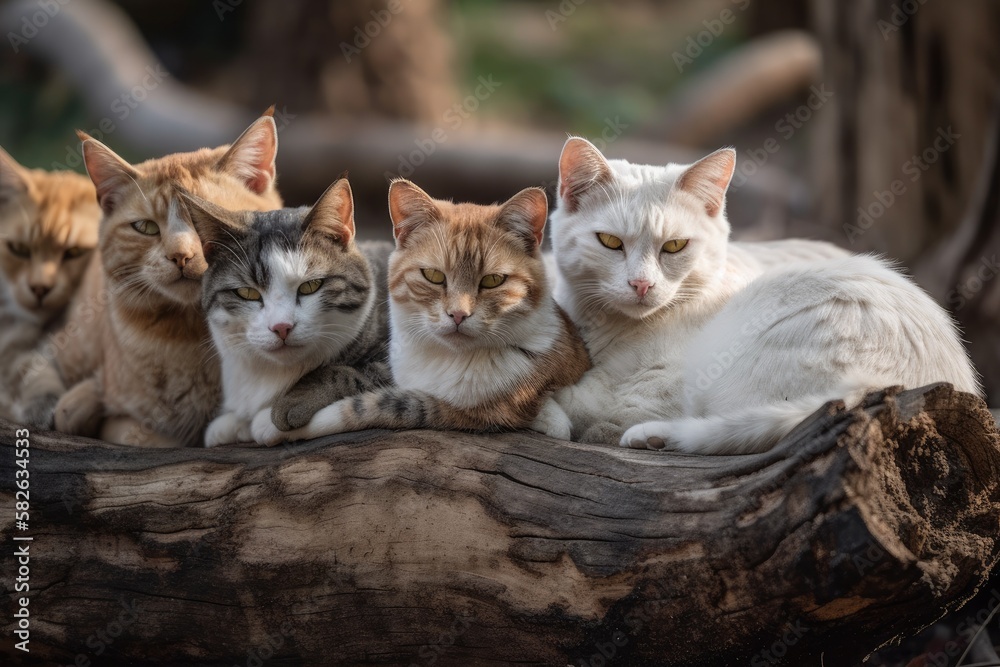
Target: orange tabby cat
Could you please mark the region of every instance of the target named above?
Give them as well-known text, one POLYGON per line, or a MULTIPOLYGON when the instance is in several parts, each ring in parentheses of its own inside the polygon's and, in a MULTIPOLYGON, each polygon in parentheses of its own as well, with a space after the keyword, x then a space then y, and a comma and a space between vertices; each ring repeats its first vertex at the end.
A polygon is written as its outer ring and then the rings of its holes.
POLYGON ((177 194, 179 187, 230 210, 269 210, 283 205, 275 187, 276 126, 269 112, 254 123, 231 146, 166 156, 136 165, 128 164, 103 144, 81 133, 85 162, 104 214, 99 239, 100 264, 88 277, 79 307, 73 307, 68 327, 79 321, 79 333, 58 355, 63 375, 80 381, 58 402, 55 415, 56 429, 70 433, 98 435, 111 442, 148 446, 198 445, 205 426, 216 411, 220 396, 220 373, 200 304, 202 275, 206 268, 201 243, 177 194))
POLYGON ((96 244, 101 214, 91 182, 84 176, 71 172, 52 172, 25 169, 0 147, 0 359, 0 416, 34 428, 50 426, 52 411, 59 396, 65 389, 56 370, 42 358, 38 364, 40 340, 61 326, 66 308, 76 292, 96 244))

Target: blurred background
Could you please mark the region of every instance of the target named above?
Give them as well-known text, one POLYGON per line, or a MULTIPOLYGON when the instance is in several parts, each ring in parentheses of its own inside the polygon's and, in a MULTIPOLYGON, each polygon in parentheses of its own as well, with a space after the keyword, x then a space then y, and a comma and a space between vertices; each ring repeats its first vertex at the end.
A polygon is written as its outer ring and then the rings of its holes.
MULTIPOLYGON (((994 406, 1000 405, 1000 72, 1000 3, 993 0, 697 0, 598 2, 594 0, 296 0, 181 0, 153 3, 136 0, 8 0, 0 4, 0 21, 7 44, 0 48, 0 144, 27 167, 82 169, 74 128, 83 128, 131 161, 230 141, 270 104, 277 104, 279 186, 289 205, 309 204, 345 169, 350 171, 362 237, 389 237, 385 183, 396 175, 412 178, 434 196, 489 203, 532 184, 554 189, 558 153, 568 132, 590 138, 610 157, 657 164, 691 161, 722 145, 735 145, 741 155, 728 204, 736 238, 751 240, 799 236, 829 240, 857 252, 879 252, 899 261, 961 324, 994 406)), ((935 653, 950 640, 967 641, 957 628, 961 613, 873 660, 872 665, 956 665, 957 655, 935 663, 935 653)), ((985 632, 1000 642, 999 620, 985 632)), ((985 596, 966 608, 985 607, 985 596)))

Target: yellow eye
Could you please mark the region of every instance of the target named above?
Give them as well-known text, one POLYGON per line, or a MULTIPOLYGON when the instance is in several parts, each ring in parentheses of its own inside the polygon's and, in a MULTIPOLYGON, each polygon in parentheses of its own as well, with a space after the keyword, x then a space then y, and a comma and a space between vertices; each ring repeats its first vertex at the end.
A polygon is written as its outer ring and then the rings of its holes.
POLYGON ((323 280, 319 279, 315 279, 304 283, 299 286, 298 293, 302 295, 307 295, 316 292, 323 283, 323 280))
POLYGON ((423 276, 430 282, 434 284, 443 284, 445 281, 445 275, 440 271, 433 269, 421 269, 423 276))
POLYGON ((66 250, 64 254, 65 258, 70 259, 76 258, 81 256, 85 254, 88 249, 79 247, 73 247, 66 250))
POLYGON ((617 250, 621 250, 623 247, 623 242, 619 237, 604 233, 597 233, 597 236, 602 245, 610 249, 617 250))
POLYGON ((151 236, 159 234, 159 227, 155 222, 148 220, 140 220, 132 223, 132 227, 142 234, 151 236))
POLYGON ((671 240, 665 243, 662 248, 663 251, 669 253, 676 253, 684 249, 688 243, 688 239, 679 239, 675 240, 671 240))
POLYGON ((493 288, 497 287, 505 282, 507 277, 506 275, 498 274, 491 274, 483 277, 480 283, 480 287, 485 288, 493 288))
POLYGON ((25 258, 30 257, 31 252, 29 247, 26 244, 18 242, 9 242, 8 247, 11 253, 18 257, 25 258))
POLYGON ((254 301, 260 301, 262 297, 259 291, 250 287, 242 287, 235 290, 236 294, 245 300, 254 301))

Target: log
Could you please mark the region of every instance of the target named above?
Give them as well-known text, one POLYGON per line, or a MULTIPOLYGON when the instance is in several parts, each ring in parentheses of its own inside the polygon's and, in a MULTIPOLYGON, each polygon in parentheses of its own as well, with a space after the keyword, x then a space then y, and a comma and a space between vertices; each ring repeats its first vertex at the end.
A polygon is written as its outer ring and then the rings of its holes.
MULTIPOLYGON (((30 530, 15 532, 10 513, 3 513, 4 544, 11 545, 11 533, 30 536, 31 664, 255 665, 368 664, 413 665, 727 665, 731 664, 854 665, 882 644, 926 626, 971 597, 1000 558, 1000 434, 982 400, 942 384, 915 390, 878 392, 852 411, 831 402, 766 454, 706 457, 567 443, 524 432, 492 436, 427 431, 354 433, 273 448, 138 450, 49 432, 30 435, 30 530)), ((14 425, 1 424, 3 508, 13 507, 14 425)), ((29 662, 5 639, 0 648, 4 664, 29 662)), ((16 570, 11 548, 4 547, 3 576, 16 570)), ((5 637, 12 637, 11 614, 5 614, 5 637)))

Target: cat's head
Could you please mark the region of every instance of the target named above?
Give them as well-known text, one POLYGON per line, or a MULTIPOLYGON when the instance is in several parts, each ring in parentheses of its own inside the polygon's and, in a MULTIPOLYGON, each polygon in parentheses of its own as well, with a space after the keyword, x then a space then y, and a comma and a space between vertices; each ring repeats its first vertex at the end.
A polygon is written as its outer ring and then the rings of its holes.
POLYGON ((389 189, 389 207, 397 246, 389 263, 389 285, 394 327, 404 327, 409 335, 417 339, 434 341, 455 349, 483 348, 513 345, 520 325, 537 310, 547 291, 543 264, 539 248, 547 215, 547 198, 540 188, 527 188, 501 205, 482 206, 434 200, 408 180, 394 180, 389 189))
POLYGON ((103 144, 81 132, 84 159, 104 215, 101 225, 99 245, 107 282, 115 292, 136 308, 156 309, 162 306, 189 306, 197 304, 201 297, 201 278, 206 266, 200 241, 178 198, 178 187, 232 210, 269 210, 282 206, 275 188, 275 159, 277 148, 277 131, 272 116, 266 115, 256 121, 230 146, 173 154, 132 166, 103 144))
POLYGON ((0 147, 0 269, 13 297, 22 309, 44 320, 65 308, 81 281, 84 271, 96 245, 101 214, 92 185, 86 177, 72 172, 52 172, 25 169, 0 147))
POLYGON ((357 336, 374 297, 373 275, 355 240, 354 208, 351 188, 345 177, 332 184, 312 208, 284 209, 266 212, 232 212, 194 196, 185 196, 191 218, 203 242, 209 267, 204 278, 203 306, 218 347, 242 357, 288 365, 322 361, 335 355, 357 336))
POLYGON ((582 138, 569 138, 560 156, 558 206, 552 215, 555 258, 566 290, 572 293, 578 310, 642 319, 696 299, 703 289, 714 281, 724 268, 730 227, 725 215, 725 195, 735 168, 735 151, 726 147, 692 164, 659 166, 634 165, 622 160, 607 161, 597 148, 582 138))

